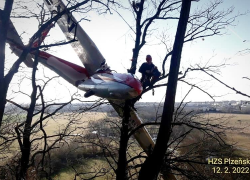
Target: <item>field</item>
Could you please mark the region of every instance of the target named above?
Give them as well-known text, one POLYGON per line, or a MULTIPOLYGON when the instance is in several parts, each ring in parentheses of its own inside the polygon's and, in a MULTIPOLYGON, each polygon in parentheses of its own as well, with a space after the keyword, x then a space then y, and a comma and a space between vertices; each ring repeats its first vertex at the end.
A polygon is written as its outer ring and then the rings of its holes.
MULTIPOLYGON (((226 141, 231 144, 233 144, 236 149, 240 150, 240 155, 244 155, 245 156, 249 155, 250 147, 249 139, 250 131, 250 115, 246 114, 235 114, 215 113, 212 113, 208 114, 202 114, 203 117, 207 119, 211 119, 210 123, 215 124, 219 124, 225 126, 227 130, 225 131, 226 137, 226 141)), ((107 114, 99 112, 100 113, 90 113, 86 116, 81 119, 82 123, 92 121, 90 122, 97 121, 107 118, 107 114)), ((73 176, 74 172, 71 170, 68 170, 58 173, 56 177, 61 177, 58 179, 68 179, 65 177, 73 176), (67 176, 64 175, 67 174, 67 176)), ((94 160, 96 163, 105 164, 103 160, 96 160, 98 159, 94 160)), ((52 124, 47 128, 51 127, 52 130, 53 128, 54 124, 52 124)), ((89 161, 92 163, 93 159, 89 161)))
POLYGON ((227 127, 228 130, 226 131, 227 139, 228 142, 235 144, 236 147, 241 150, 246 152, 250 151, 250 115, 248 114, 232 114, 212 113, 203 115, 207 117, 207 118, 214 119, 219 119, 212 122, 215 123, 222 124, 227 127))
MULTIPOLYGON (((202 114, 201 116, 207 119, 211 119, 211 124, 219 124, 225 126, 227 129, 225 133, 226 135, 226 141, 231 144, 235 144, 236 149, 237 149, 244 153, 241 155, 249 155, 250 147, 249 139, 250 131, 250 115, 246 114, 233 114, 213 113, 208 114, 202 114)), ((103 112, 87 112, 82 116, 78 116, 76 124, 71 127, 71 130, 75 129, 72 135, 84 135, 87 133, 96 133, 94 129, 98 127, 93 126, 94 123, 105 125, 104 120, 114 118, 116 117, 110 117, 110 114, 103 112), (92 124, 91 128, 88 127, 92 124)), ((64 113, 57 117, 49 120, 43 123, 46 124, 45 129, 48 135, 52 135, 62 130, 72 119, 71 115, 68 113, 64 113)), ((81 165, 77 165, 77 170, 88 170, 93 168, 97 165, 105 167, 109 167, 106 161, 103 157, 90 157, 87 151, 87 156, 90 158, 82 158, 85 160, 79 160, 78 164, 79 163, 85 162, 81 165)), ((63 168, 59 170, 54 174, 53 179, 58 179, 62 180, 71 179, 74 177, 74 170, 71 168, 63 168)), ((65 153, 61 148, 61 151, 56 152, 56 158, 61 159, 67 154, 65 149, 65 153)), ((76 155, 70 155, 76 157, 81 157, 86 156, 86 151, 85 154, 78 151, 76 155)), ((17 143, 13 143, 12 150, 15 151, 18 145, 17 143)), ((155 117, 154 113, 150 113, 152 117, 155 117)), ((7 155, 11 158, 12 153, 7 155)), ((104 179, 103 178, 95 178, 98 180, 104 179)), ((143 116, 147 116, 145 112, 143 116)), ((105 134, 102 136, 108 136, 105 134)))

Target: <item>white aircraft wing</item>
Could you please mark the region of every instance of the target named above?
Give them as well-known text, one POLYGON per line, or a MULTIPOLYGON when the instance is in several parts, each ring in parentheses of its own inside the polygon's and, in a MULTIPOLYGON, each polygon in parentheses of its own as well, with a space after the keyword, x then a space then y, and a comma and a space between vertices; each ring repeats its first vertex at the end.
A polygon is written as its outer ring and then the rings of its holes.
MULTIPOLYGON (((87 70, 89 75, 93 75, 96 71, 98 69, 102 66, 105 60, 102 55, 94 43, 86 33, 77 22, 73 16, 70 12, 66 12, 57 22, 58 24, 68 40, 72 40, 75 35, 78 41, 71 43, 74 49, 84 65, 87 70)), ((140 128, 134 136, 145 152, 149 152, 149 148, 154 148, 154 142, 151 137, 146 128, 140 128)), ((66 7, 61 0, 44 0, 48 8, 52 14, 57 13, 63 11, 66 7)), ((133 109, 131 109, 131 116, 130 120, 134 127, 139 126, 142 122, 139 117, 133 109)), ((120 116, 122 116, 122 107, 123 101, 110 101, 111 104, 120 116)))
MULTIPOLYGON (((77 39, 77 41, 72 43, 71 44, 78 56, 87 70, 90 76, 94 74, 101 66, 105 64, 105 60, 104 58, 98 49, 95 44, 81 27, 73 16, 70 12, 66 12, 57 22, 57 23, 68 40, 71 40, 75 38, 77 39)), ((61 0, 44 0, 45 3, 52 14, 56 14, 59 12, 61 12, 67 8, 61 0)))
MULTIPOLYGON (((57 22, 58 24, 68 40, 72 40, 76 37, 78 41, 71 43, 75 51, 80 59, 87 70, 90 76, 95 74, 96 70, 102 67, 106 62, 102 55, 94 43, 86 33, 77 22, 76 20, 70 12, 66 12, 57 22)), ((134 135, 135 138, 145 152, 148 153, 153 148, 155 144, 150 135, 145 127, 138 130, 134 135)), ((66 7, 61 0, 43 0, 52 14, 62 12, 66 7)), ((141 120, 135 111, 132 108, 130 111, 130 123, 134 128, 142 124, 141 120)), ((109 101, 119 115, 123 117, 122 109, 122 105, 124 101, 109 101)), ((171 173, 172 177, 171 179, 175 179, 171 173)))

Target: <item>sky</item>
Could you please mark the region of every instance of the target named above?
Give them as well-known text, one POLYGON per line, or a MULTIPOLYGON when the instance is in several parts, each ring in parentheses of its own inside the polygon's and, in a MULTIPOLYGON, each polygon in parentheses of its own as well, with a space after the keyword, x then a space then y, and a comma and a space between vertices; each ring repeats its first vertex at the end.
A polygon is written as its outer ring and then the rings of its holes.
MULTIPOLYGON (((196 64, 205 65, 217 65, 226 62, 227 66, 219 69, 220 73, 215 75, 229 85, 245 93, 250 94, 250 81, 241 77, 250 77, 250 53, 244 54, 238 52, 250 47, 250 23, 249 25, 250 13, 235 19, 235 26, 228 27, 223 36, 217 36, 200 39, 190 43, 185 43, 183 49, 181 63, 181 70, 183 71, 187 68, 196 64)), ((87 33, 95 43, 110 67, 118 72, 125 72, 130 67, 132 54, 132 49, 134 46, 134 33, 115 11, 111 10, 113 14, 100 15, 94 12, 83 15, 75 14, 76 18, 87 17, 91 21, 81 21, 80 25, 87 33)), ((151 54, 153 58, 153 62, 161 71, 161 62, 166 52, 164 47, 160 41, 160 35, 164 32, 169 35, 168 43, 173 43, 176 29, 176 19, 168 22, 160 21, 154 23, 154 29, 153 33, 147 41, 147 45, 142 50, 139 56, 137 68, 144 62, 146 54, 151 54)), ((193 72, 188 75, 187 80, 198 85, 215 97, 215 101, 228 100, 248 100, 250 99, 239 95, 213 80, 201 72, 193 72)), ((28 40, 37 29, 37 21, 28 19, 12 19, 18 31, 22 36, 24 42, 28 42, 28 40), (25 30, 26 34, 22 34, 25 30)), ((76 91, 76 89, 63 80, 58 80, 59 85, 52 84, 48 89, 48 98, 56 98, 62 102, 70 91, 76 91)), ((70 45, 53 48, 48 52, 76 64, 81 65, 80 61, 73 50, 70 45)), ((231 6, 235 7, 233 14, 246 12, 250 10, 250 0, 226 0, 219 8, 225 9, 231 6)), ((28 88, 31 83, 22 81, 23 76, 19 75, 13 80, 12 91, 9 96, 17 101, 25 101, 25 96, 20 97, 12 93, 17 90, 20 82, 24 84, 21 90, 29 92, 28 88)), ((145 102, 162 101, 166 91, 166 87, 155 89, 155 95, 152 97, 152 90, 144 95, 141 100, 145 102)), ((185 100, 186 101, 213 101, 208 95, 195 88, 194 87, 185 100)), ((45 40, 49 43, 58 40, 63 40, 64 36, 57 26, 50 31, 50 35, 45 40)), ((181 101, 190 89, 190 87, 183 83, 178 83, 176 101, 181 101)), ((119 9, 119 13, 123 15, 124 19, 134 27, 134 20, 132 14, 128 11, 119 9)), ((192 3, 191 13, 197 6, 205 6, 208 1, 200 0, 202 1, 192 3)), ((7 56, 9 61, 14 58, 14 54, 7 56)), ((139 79, 142 76, 137 71, 136 75, 139 79)), ((45 70, 47 75, 54 74, 49 71, 45 70)), ((128 1, 124 1, 124 6, 127 6, 128 1)), ((24 67, 21 71, 29 71, 24 67)), ((96 98, 88 98, 88 100, 93 100, 96 98)), ((3 3, 1 0, 0 6, 1 8, 3 3)), ((42 67, 38 69, 42 73, 42 67)), ((28 3, 26 7, 30 8, 28 3)), ((27 3, 31 1, 27 0, 27 3)))

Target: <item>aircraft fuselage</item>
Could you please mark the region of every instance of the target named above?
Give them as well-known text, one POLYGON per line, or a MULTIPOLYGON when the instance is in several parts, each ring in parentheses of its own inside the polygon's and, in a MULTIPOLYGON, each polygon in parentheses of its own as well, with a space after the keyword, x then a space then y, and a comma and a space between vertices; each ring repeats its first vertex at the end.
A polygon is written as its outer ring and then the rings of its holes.
POLYGON ((98 96, 103 98, 112 99, 129 99, 134 98, 142 93, 142 86, 139 80, 134 77, 130 74, 114 73, 96 73, 88 79, 79 82, 78 87, 80 89, 87 92, 92 92, 91 96, 92 95, 98 96))

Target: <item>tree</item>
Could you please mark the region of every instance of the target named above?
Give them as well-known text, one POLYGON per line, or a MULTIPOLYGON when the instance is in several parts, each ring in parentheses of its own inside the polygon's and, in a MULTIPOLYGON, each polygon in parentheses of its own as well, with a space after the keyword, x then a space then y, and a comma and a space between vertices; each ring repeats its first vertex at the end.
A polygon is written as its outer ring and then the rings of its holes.
MULTIPOLYGON (((117 168, 110 163, 110 165, 115 172, 117 179, 127 179, 136 176, 128 172, 129 169, 137 170, 138 167, 141 167, 140 176, 141 179, 153 179, 157 177, 161 168, 161 165, 165 163, 165 165, 171 161, 169 156, 174 155, 174 152, 171 153, 167 152, 169 145, 188 135, 195 128, 208 132, 212 130, 207 127, 204 128, 204 124, 189 123, 183 122, 173 122, 172 117, 173 117, 177 80, 184 80, 186 74, 191 71, 206 69, 206 67, 200 68, 188 68, 180 78, 178 75, 182 74, 179 72, 182 44, 196 39, 221 34, 220 30, 226 26, 233 22, 234 18, 227 18, 231 11, 221 11, 221 13, 216 13, 215 8, 222 1, 216 1, 204 10, 189 16, 189 12, 190 0, 181 1, 159 1, 159 3, 154 5, 156 11, 152 16, 142 21, 143 15, 145 11, 145 3, 155 3, 151 1, 132 2, 132 7, 134 11, 136 19, 135 47, 133 49, 133 59, 130 72, 134 73, 136 69, 137 61, 140 51, 146 43, 146 38, 149 33, 149 27, 157 20, 179 19, 179 26, 176 37, 176 42, 172 50, 167 52, 162 65, 163 71, 163 75, 158 81, 168 78, 168 83, 160 84, 145 89, 143 93, 145 93, 150 89, 168 85, 166 101, 161 123, 157 122, 146 123, 139 127, 130 127, 129 123, 130 113, 130 109, 133 108, 134 104, 140 97, 132 101, 125 101, 123 115, 120 130, 120 140, 119 157, 117 161, 117 168), (128 148, 131 144, 131 137, 140 128, 149 125, 160 125, 160 130, 156 144, 156 146, 152 151, 149 147, 148 158, 141 152, 136 156, 128 158, 128 148), (170 135, 173 131, 173 126, 178 126, 182 124, 192 128, 174 138, 170 143, 170 135), (165 74, 165 63, 170 56, 171 58, 170 74, 165 74), (181 19, 168 14, 170 11, 178 12, 181 6, 183 7, 181 13, 181 19), (140 160, 146 159, 145 163, 130 165, 135 160, 140 160), (149 166, 153 164, 154 168, 154 172, 149 166), (153 157, 157 157, 159 161, 155 161, 153 157), (188 29, 185 34, 186 25, 188 29)), ((39 154, 42 154, 42 165, 45 157, 53 147, 46 144, 48 138, 44 130, 43 125, 44 120, 43 115, 47 106, 42 97, 41 87, 37 86, 35 78, 37 61, 35 61, 32 76, 32 81, 33 91, 31 95, 32 101, 28 109, 27 117, 24 122, 15 127, 16 132, 20 147, 22 148, 21 166, 18 174, 18 178, 26 176, 29 165, 33 165, 35 157, 39 154), (36 130, 37 126, 43 134, 42 138, 45 144, 44 149, 33 154, 31 153, 32 149, 32 144, 35 140, 31 140, 32 130, 36 130), (35 105, 39 98, 41 101, 40 110, 41 118, 35 122, 36 126, 32 126, 33 119, 36 111, 35 105)), ((34 37, 40 37, 39 34, 52 22, 56 22, 59 17, 66 12, 61 12, 41 25, 34 37)), ((167 165, 167 174, 170 167, 188 177, 192 177, 193 174, 188 169, 176 167, 173 165, 167 165)), ((28 48, 23 56, 14 67, 14 70, 9 82, 18 69, 21 62, 24 61, 26 55, 32 50, 38 50, 28 48)), ((91 1, 85 1, 74 5, 67 9, 72 12, 80 5, 91 1)), ((58 133, 58 139, 55 143, 62 140, 63 136, 70 136, 71 132, 67 133, 66 131, 62 134, 58 133)), ((175 162, 180 162, 184 161, 190 163, 194 163, 186 157, 182 159, 175 156, 175 162)), ((107 146, 97 145, 109 152, 107 146)), ((211 137, 217 137, 216 132, 211 133, 211 137)), ((203 162, 194 162, 202 164, 203 162)), ((45 48, 51 45, 46 45, 45 48)), ((108 163, 110 161, 107 157, 108 163)), ((195 85, 190 85, 194 87, 195 85)))
POLYGON ((6 98, 8 86, 9 85, 5 83, 6 80, 4 74, 5 50, 5 46, 7 35, 9 23, 9 20, 12 8, 13 2, 14 1, 5 1, 5 6, 3 12, 1 9, 0 14, 0 23, 1 28, 0 29, 0 62, 1 60, 0 69, 0 73, 1 71, 0 78, 0 128, 1 126, 4 113, 4 110, 6 102, 6 98))
MULTIPOLYGON (((75 41, 75 39, 68 42, 58 43, 41 46, 42 40, 40 39, 41 35, 52 23, 57 21, 64 13, 74 11, 81 6, 86 5, 86 7, 82 9, 87 11, 92 8, 92 2, 89 0, 86 1, 73 3, 70 7, 58 13, 52 17, 46 12, 43 5, 38 5, 40 8, 40 12, 31 12, 31 15, 23 16, 18 16, 21 18, 29 18, 34 17, 39 20, 39 28, 35 34, 32 37, 28 45, 23 47, 23 51, 16 62, 14 62, 10 70, 5 74, 5 46, 7 38, 8 27, 10 23, 10 15, 12 8, 13 1, 6 1, 4 10, 0 12, 0 29, 1 35, 0 39, 1 63, 0 67, 1 69, 0 86, 1 90, 0 105, 0 109, 1 147, 7 148, 6 144, 12 144, 16 141, 18 142, 20 150, 20 155, 14 165, 16 179, 27 179, 29 175, 29 168, 35 165, 37 157, 42 156, 41 160, 37 166, 47 173, 47 178, 51 178, 51 173, 46 172, 44 167, 45 157, 49 156, 51 150, 55 148, 58 143, 63 140, 64 137, 68 136, 72 136, 72 132, 74 132, 76 128, 72 130, 72 124, 76 123, 76 119, 70 119, 63 130, 57 134, 49 135, 45 131, 43 123, 50 117, 57 115, 57 112, 76 99, 73 95, 67 103, 48 102, 45 101, 43 92, 47 84, 54 78, 50 79, 43 84, 43 86, 39 85, 38 80, 36 77, 38 62, 37 56, 40 48, 63 45, 75 41), (30 53, 34 54, 34 59, 31 78, 32 92, 30 95, 31 102, 28 108, 25 107, 8 99, 7 96, 8 88, 14 75, 17 73, 20 68, 20 64, 25 61, 26 57, 30 53), (10 119, 4 119, 7 114, 4 114, 7 101, 13 104, 24 111, 24 117, 21 122, 14 122, 16 125, 9 123, 10 119), (38 38, 38 46, 33 46, 33 44, 38 38), (47 110, 52 107, 57 107, 51 112, 47 110), (35 148, 42 145, 44 147, 40 150, 35 148), (8 125, 2 125, 3 120, 8 125), (40 118, 36 119, 39 114, 40 118), (38 135, 37 138, 33 136, 38 135), (52 143, 48 142, 52 140, 52 143)), ((100 1, 95 2, 100 3, 103 7, 108 8, 104 3, 100 1)), ((13 111, 12 114, 16 114, 13 111)))
MULTIPOLYGON (((91 5, 90 0, 88 0, 81 2, 76 2, 68 5, 72 5, 72 6, 59 13, 51 18, 46 16, 43 5, 42 7, 41 5, 41 13, 42 16, 40 20, 40 26, 38 30, 32 37, 30 42, 29 43, 24 49, 18 60, 15 62, 9 72, 4 76, 4 70, 5 64, 4 66, 5 58, 4 53, 1 54, 3 60, 0 67, 1 69, 1 92, 2 90, 0 101, 0 126, 2 121, 2 120, 6 101, 5 101, 8 89, 8 87, 14 75, 18 70, 21 63, 25 61, 27 54, 34 50, 40 49, 39 48, 31 48, 32 45, 34 40, 40 37, 41 33, 52 24, 52 23, 57 21, 61 16, 67 12, 73 11, 80 7, 80 6, 85 5, 88 10, 92 8, 92 3, 91 5)), ((6 1, 5 6, 5 10, 2 12, 1 10, 1 20, 3 20, 3 23, 1 29, 3 32, 1 38, 1 48, 3 53, 5 49, 5 42, 6 42, 8 26, 10 15, 12 8, 13 1, 6 1)), ((39 19, 40 15, 40 14, 34 14, 32 11, 32 15, 24 16, 19 16, 22 18, 27 18, 34 17, 39 19)), ((70 42, 62 43, 58 43, 45 46, 47 47, 66 44, 71 42, 73 41, 68 41, 70 42)), ((94 1, 98 3, 99 3, 108 9, 108 5, 100 1, 94 1)), ((109 1, 106 3, 109 4, 109 1)))
MULTIPOLYGON (((183 76, 179 77, 182 74, 179 70, 179 66, 182 48, 183 43, 189 42, 199 38, 202 38, 217 35, 222 35, 225 27, 232 24, 238 15, 229 17, 233 10, 232 7, 224 11, 219 11, 215 9, 223 2, 221 1, 213 1, 207 8, 195 11, 190 16, 188 11, 191 1, 166 1, 152 2, 153 10, 146 10, 154 15, 142 18, 144 12, 145 14, 145 1, 132 2, 131 4, 135 18, 135 25, 136 27, 134 31, 135 35, 135 46, 133 49, 133 57, 130 70, 128 71, 134 74, 136 70, 137 61, 139 53, 142 48, 146 43, 146 36, 153 33, 148 29, 155 20, 179 19, 179 24, 176 35, 173 50, 168 50, 162 64, 163 74, 158 81, 168 78, 168 82, 166 83, 149 87, 143 91, 142 95, 149 90, 158 87, 167 86, 167 94, 166 94, 164 110, 162 116, 158 136, 155 147, 152 152, 146 160, 141 169, 139 179, 154 179, 157 177, 162 165, 163 160, 168 147, 169 138, 171 133, 172 120, 174 109, 175 98, 177 82, 179 80, 199 89, 206 93, 211 97, 213 97, 197 86, 187 82, 184 79, 187 73, 191 71, 199 71, 202 69, 209 71, 209 67, 199 68, 188 68, 185 72, 183 76), (185 15, 181 14, 179 18, 171 15, 171 12, 179 9, 180 4, 188 9, 180 12, 185 12, 185 15), (165 63, 170 56, 171 60, 170 70, 168 74, 165 73, 165 63), (182 5, 186 3, 186 7, 182 5), (187 25, 187 31, 185 30, 187 25), (181 32, 181 27, 183 28, 181 32)), ((124 138, 128 140, 127 124, 124 123, 125 127, 121 127, 125 134, 124 138)), ((140 99, 140 95, 132 102, 134 103, 140 99)), ((124 110, 125 117, 130 112, 125 110, 124 110)), ((126 179, 126 176, 121 176, 125 179, 126 179)), ((124 148, 121 144, 120 148, 124 148)), ((125 118, 124 122, 127 122, 125 118)), ((143 126, 143 125, 137 128, 143 127, 143 126)), ((130 26, 131 30, 132 26, 130 26)))
POLYGON ((179 71, 181 56, 182 48, 184 40, 186 29, 187 24, 191 5, 191 0, 184 0, 182 3, 182 9, 181 7, 180 17, 176 34, 174 46, 172 55, 168 81, 168 88, 167 88, 165 100, 161 122, 155 148, 152 153, 149 157, 145 162, 141 169, 139 179, 145 179, 146 177, 149 179, 156 179, 158 174, 160 171, 162 162, 166 152, 169 140, 170 135, 171 123, 173 119, 174 108, 176 91, 179 71), (150 166, 153 164, 155 165, 154 167, 150 166))

